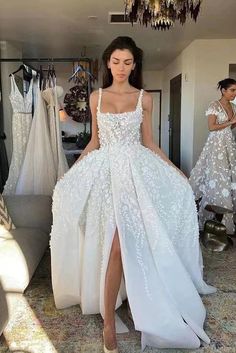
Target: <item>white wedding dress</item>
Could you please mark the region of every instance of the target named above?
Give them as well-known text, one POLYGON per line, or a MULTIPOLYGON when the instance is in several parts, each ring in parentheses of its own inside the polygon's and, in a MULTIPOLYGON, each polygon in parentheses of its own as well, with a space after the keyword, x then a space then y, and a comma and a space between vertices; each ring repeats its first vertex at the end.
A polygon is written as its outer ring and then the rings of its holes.
MULTIPOLYGON (((207 140, 203 149, 195 166, 191 172, 189 180, 193 190, 196 200, 202 199, 199 203, 199 225, 200 229, 204 229, 204 225, 207 220, 211 219, 215 216, 212 212, 208 212, 205 208, 207 204, 219 206, 236 212, 236 145, 235 138, 232 132, 231 126, 229 126, 220 130, 210 131, 207 140)), ((222 105, 219 101, 213 101, 209 106, 206 112, 206 116, 212 115, 216 115, 216 124, 223 124, 229 120, 227 113, 222 105)), ((234 234, 235 230, 234 219, 234 213, 223 215, 222 223, 227 227, 227 234, 234 234)), ((235 117, 236 115, 236 107, 232 102, 231 105, 235 117)))
POLYGON ((25 156, 17 183, 16 188, 16 194, 29 194, 52 195, 57 179, 57 170, 54 164, 53 154, 51 146, 48 121, 45 104, 42 97, 42 93, 39 89, 39 81, 36 90, 36 103, 34 115, 27 146, 25 156))
MULTIPOLYGON (((188 182, 171 166, 150 150, 140 143, 140 125, 142 121, 142 89, 135 111, 117 114, 111 113, 102 113, 100 108, 102 91, 100 88, 97 118, 99 132, 100 148, 86 155, 80 162, 76 163, 56 185, 53 197, 53 223, 51 235, 52 279, 56 308, 65 308, 79 303, 84 314, 104 313, 104 281, 111 247, 116 226, 119 234, 126 291, 136 329, 142 332, 142 349, 147 345, 162 348, 196 348, 200 346, 200 339, 209 343, 209 339, 203 329, 206 312, 198 293, 207 294, 215 292, 215 288, 207 285, 202 278, 202 257, 199 245, 199 237, 197 215, 192 191, 188 182)), ((121 287, 117 301, 117 307, 121 305, 125 295, 121 287)))
POLYGON ((33 77, 31 80, 29 88, 27 94, 23 96, 20 91, 16 83, 14 75, 10 75, 11 85, 11 91, 9 96, 12 106, 13 111, 12 122, 12 128, 13 148, 11 161, 10 165, 8 178, 4 187, 3 194, 7 195, 11 194, 15 194, 17 182, 19 177, 22 165, 24 159, 29 136, 32 120, 32 97, 33 77))
POLYGON ((52 87, 48 87, 42 92, 42 96, 46 103, 48 116, 50 139, 53 155, 54 163, 56 170, 56 174, 58 181, 68 170, 68 165, 62 144, 61 130, 60 126, 59 109, 60 108, 59 104, 58 99, 63 93, 63 88, 60 86, 56 86, 52 87))

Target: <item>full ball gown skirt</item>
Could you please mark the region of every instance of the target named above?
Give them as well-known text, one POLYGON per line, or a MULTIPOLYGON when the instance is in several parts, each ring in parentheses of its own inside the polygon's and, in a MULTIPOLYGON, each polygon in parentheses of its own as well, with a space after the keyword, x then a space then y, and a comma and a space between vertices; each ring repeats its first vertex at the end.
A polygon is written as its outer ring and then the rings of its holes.
MULTIPOLYGON (((213 293, 215 289, 204 282, 202 276, 202 258, 199 245, 197 217, 193 194, 189 183, 172 167, 140 143, 140 125, 142 121, 142 90, 135 111, 119 114, 101 113, 100 109, 101 93, 100 89, 97 117, 100 142, 100 148, 89 153, 79 162, 75 164, 57 184, 53 196, 53 223, 51 235, 52 279, 56 308, 65 308, 79 303, 84 314, 104 313, 104 283, 112 242, 116 227, 119 234, 126 291, 136 330, 142 331, 142 349, 147 345, 163 348, 196 348, 200 346, 199 338, 208 343, 209 339, 202 328, 206 313, 199 294, 213 293)), ((117 300, 116 307, 120 306, 124 297, 121 288, 117 300)))
MULTIPOLYGON (((223 129, 210 132, 205 145, 194 168, 191 172, 190 177, 190 182, 196 199, 201 199, 199 210, 199 223, 200 229, 204 229, 204 224, 206 220, 213 218, 213 213, 207 211, 204 207, 208 204, 216 205, 225 208, 236 211, 236 143, 230 126, 223 129)), ((218 100, 210 104, 206 112, 206 116, 211 115, 216 115, 216 124, 222 124, 229 120, 226 112, 218 100)), ((233 218, 233 214, 225 214, 222 221, 226 225, 228 234, 232 234, 235 232, 235 228, 233 218)), ((231 102, 234 113, 236 115, 236 106, 231 102)))

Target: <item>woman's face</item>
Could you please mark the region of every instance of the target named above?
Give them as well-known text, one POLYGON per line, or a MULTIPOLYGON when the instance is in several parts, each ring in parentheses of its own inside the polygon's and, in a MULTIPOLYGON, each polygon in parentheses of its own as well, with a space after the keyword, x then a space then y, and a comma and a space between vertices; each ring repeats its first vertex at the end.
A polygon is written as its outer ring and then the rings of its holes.
POLYGON ((131 73, 135 66, 133 54, 127 49, 119 50, 121 49, 116 49, 111 55, 110 59, 107 64, 109 69, 111 69, 111 73, 113 77, 113 79, 121 83, 122 82, 127 81, 131 73))
POLYGON ((226 89, 222 89, 222 93, 225 98, 230 101, 234 100, 236 96, 236 84, 234 84, 232 85, 226 89))

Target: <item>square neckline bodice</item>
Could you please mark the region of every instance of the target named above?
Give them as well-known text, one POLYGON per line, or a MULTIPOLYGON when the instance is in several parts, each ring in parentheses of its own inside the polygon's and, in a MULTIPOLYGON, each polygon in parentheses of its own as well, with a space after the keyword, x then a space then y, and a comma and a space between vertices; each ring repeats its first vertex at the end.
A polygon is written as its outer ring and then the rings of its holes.
POLYGON ((99 88, 99 95, 97 108, 97 112, 99 115, 110 116, 108 115, 115 116, 121 116, 129 114, 134 114, 141 108, 142 110, 142 102, 143 90, 142 88, 139 92, 138 99, 136 105, 135 110, 122 112, 114 113, 116 112, 102 112, 101 110, 102 92, 103 92, 102 88, 99 88))

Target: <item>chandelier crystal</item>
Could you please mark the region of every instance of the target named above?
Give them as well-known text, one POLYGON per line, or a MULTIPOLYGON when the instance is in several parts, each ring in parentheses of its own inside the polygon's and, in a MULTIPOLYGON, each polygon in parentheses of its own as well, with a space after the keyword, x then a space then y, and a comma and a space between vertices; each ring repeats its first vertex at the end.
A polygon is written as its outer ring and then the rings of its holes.
POLYGON ((179 21, 183 25, 186 21, 187 17, 190 15, 192 19, 196 22, 199 13, 202 0, 125 0, 125 14, 129 19, 132 24, 138 21, 139 22, 147 27, 149 23, 153 29, 162 30, 170 29, 173 25, 175 21, 179 21))

